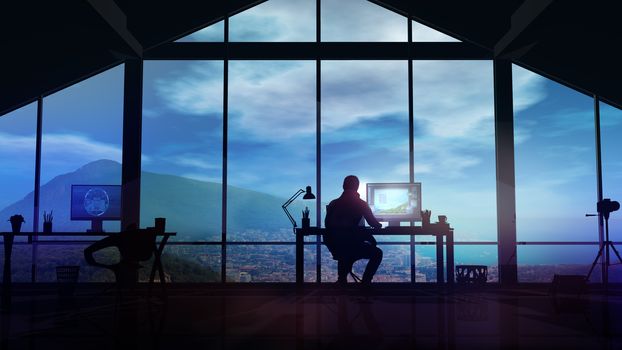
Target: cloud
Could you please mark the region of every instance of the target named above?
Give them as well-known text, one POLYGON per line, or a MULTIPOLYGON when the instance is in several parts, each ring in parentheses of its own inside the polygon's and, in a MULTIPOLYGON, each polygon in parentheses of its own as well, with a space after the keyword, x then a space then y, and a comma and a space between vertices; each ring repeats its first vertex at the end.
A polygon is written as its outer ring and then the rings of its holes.
POLYGON ((222 20, 218 22, 195 32, 180 39, 176 42, 224 42, 224 22, 222 20))
POLYGON ((322 41, 401 41, 403 42, 408 40, 407 29, 407 22, 406 18, 372 3, 366 1, 352 0, 322 0, 322 41))
MULTIPOLYGON (((42 152, 44 156, 54 157, 57 160, 60 155, 62 158, 75 157, 79 157, 85 160, 105 159, 109 159, 121 162, 122 151, 120 146, 114 145, 92 140, 85 136, 70 134, 44 134, 42 142, 42 152)), ((0 132, 0 151, 7 149, 13 154, 21 152, 25 152, 30 153, 35 151, 35 135, 29 136, 17 135, 0 132)))
MULTIPOLYGON (((281 42, 294 42, 315 41, 315 2, 307 0, 272 0, 263 3, 230 18, 230 41, 237 42, 258 42, 262 41, 281 42)), ((373 3, 357 0, 323 0, 322 5, 322 40, 330 41, 407 41, 407 23, 405 17, 394 13, 373 3)), ((183 42, 215 42, 224 40, 224 22, 220 21, 179 40, 183 42)), ((413 40, 417 41, 440 42, 455 42, 459 40, 446 35, 422 24, 413 21, 413 40)))
POLYGON ((207 161, 205 156, 199 156, 191 154, 185 154, 172 158, 171 161, 176 164, 181 166, 185 166, 192 167, 205 170, 215 170, 222 169, 222 163, 216 163, 213 161, 207 161))
POLYGON ((291 42, 302 41, 315 41, 315 2, 306 0, 270 0, 248 10, 231 17, 230 22, 230 41, 287 41, 291 42))
POLYGON ((35 149, 35 143, 36 137, 34 134, 29 136, 10 134, 11 133, 0 132, 0 152, 4 152, 6 149, 9 153, 14 154, 23 152, 27 152, 34 155, 35 149))
POLYGON ((512 66, 513 84, 513 105, 515 113, 523 110, 543 100, 546 96, 545 86, 546 86, 547 79, 537 74, 515 65, 512 66))
POLYGON ((183 73, 170 74, 173 78, 166 78, 156 79, 155 86, 156 91, 159 97, 164 99, 168 108, 185 114, 204 115, 211 113, 222 113, 223 103, 223 62, 201 61, 192 63, 183 73))
POLYGON ((114 145, 96 141, 84 136, 72 134, 44 134, 42 142, 42 149, 43 157, 50 157, 56 159, 70 159, 74 157, 89 161, 100 159, 108 159, 121 162, 122 156, 121 145, 114 145))
POLYGON ((459 40, 447 35, 415 21, 413 21, 413 27, 412 25, 413 35, 413 41, 420 42, 459 42, 459 40))

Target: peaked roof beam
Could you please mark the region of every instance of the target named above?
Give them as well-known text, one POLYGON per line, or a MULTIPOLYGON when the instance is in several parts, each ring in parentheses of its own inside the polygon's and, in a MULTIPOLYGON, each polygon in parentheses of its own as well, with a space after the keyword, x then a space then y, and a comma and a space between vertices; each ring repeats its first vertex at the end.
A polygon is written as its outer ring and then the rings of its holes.
MULTIPOLYGON (((535 20, 554 0, 527 0, 511 15, 511 27, 499 41, 495 45, 493 50, 495 57, 505 54, 508 49, 516 40, 535 20)), ((536 44, 533 43, 527 46, 527 51, 536 44)), ((519 51, 521 55, 527 52, 523 49, 517 51, 519 51)))
POLYGON ((125 42, 133 51, 136 56, 142 57, 143 53, 143 49, 142 45, 127 28, 127 17, 114 1, 110 0, 88 0, 89 3, 95 10, 125 42))

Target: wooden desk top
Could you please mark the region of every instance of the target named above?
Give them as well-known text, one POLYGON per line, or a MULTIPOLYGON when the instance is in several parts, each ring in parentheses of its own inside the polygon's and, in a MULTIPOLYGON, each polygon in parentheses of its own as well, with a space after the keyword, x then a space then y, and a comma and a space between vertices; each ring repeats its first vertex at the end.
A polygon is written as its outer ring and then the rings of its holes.
MULTIPOLYGON (((78 237, 96 237, 109 236, 117 234, 121 234, 123 232, 53 232, 49 233, 39 232, 21 232, 17 233, 7 232, 0 232, 0 235, 4 236, 5 235, 12 234, 17 237, 26 236, 38 236, 39 238, 50 237, 65 237, 69 236, 78 237)), ((176 236, 176 232, 165 232, 163 233, 156 233, 157 236, 176 236)))
MULTIPOLYGON (((373 234, 374 235, 445 235, 453 231, 453 230, 448 223, 435 223, 422 226, 404 226, 384 227, 380 229, 376 229, 368 227, 355 228, 354 230, 373 234)), ((296 234, 313 235, 322 234, 326 232, 326 228, 316 227, 312 227, 308 228, 296 228, 296 234)))

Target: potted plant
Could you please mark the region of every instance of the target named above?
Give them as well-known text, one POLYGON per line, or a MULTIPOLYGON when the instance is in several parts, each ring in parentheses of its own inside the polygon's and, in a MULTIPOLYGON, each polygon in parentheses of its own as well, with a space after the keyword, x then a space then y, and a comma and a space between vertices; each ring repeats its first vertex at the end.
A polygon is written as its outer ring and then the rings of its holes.
POLYGON ((13 233, 19 233, 21 230, 21 226, 25 221, 22 215, 16 214, 12 216, 11 216, 9 220, 7 220, 11 222, 12 230, 13 233))
POLYGON ((43 232, 46 233, 51 233, 52 231, 53 209, 48 215, 46 212, 47 211, 44 211, 43 216, 44 221, 43 224, 43 232))

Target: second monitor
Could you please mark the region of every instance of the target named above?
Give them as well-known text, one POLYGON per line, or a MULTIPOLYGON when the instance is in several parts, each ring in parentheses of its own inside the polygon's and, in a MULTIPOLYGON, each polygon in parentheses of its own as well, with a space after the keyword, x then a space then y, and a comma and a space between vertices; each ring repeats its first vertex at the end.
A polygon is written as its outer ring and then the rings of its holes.
POLYGON ((389 226, 399 226, 401 221, 421 221, 421 183, 367 183, 367 201, 374 215, 380 221, 389 222, 389 226))

